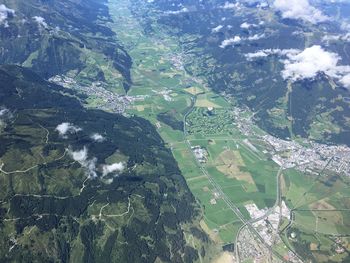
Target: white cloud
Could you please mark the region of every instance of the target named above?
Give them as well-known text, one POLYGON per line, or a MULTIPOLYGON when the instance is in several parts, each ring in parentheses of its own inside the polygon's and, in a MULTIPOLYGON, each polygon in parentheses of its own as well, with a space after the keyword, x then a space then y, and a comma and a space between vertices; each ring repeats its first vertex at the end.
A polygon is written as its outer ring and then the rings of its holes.
POLYGON ((101 134, 97 133, 93 133, 90 137, 91 139, 97 142, 103 142, 105 139, 101 134))
POLYGON ((220 48, 224 48, 228 46, 240 43, 242 40, 240 36, 233 36, 235 37, 223 40, 221 44, 220 43, 220 48))
POLYGON ((225 48, 225 47, 233 45, 238 44, 244 41, 253 41, 261 39, 267 36, 263 33, 261 34, 255 34, 246 38, 238 36, 235 36, 231 38, 223 40, 220 45, 219 47, 221 48, 225 48))
POLYGON ((120 162, 119 163, 115 163, 110 165, 103 165, 102 168, 102 172, 103 176, 105 176, 111 173, 118 173, 124 170, 125 166, 124 163, 120 162))
POLYGON ((15 13, 15 11, 14 10, 7 7, 3 4, 1 4, 0 7, 0 25, 4 24, 5 27, 8 27, 8 22, 6 21, 9 15, 14 15, 15 13))
POLYGON ((294 82, 299 80, 308 79, 314 79, 320 72, 339 81, 345 88, 350 88, 350 65, 339 65, 340 57, 337 53, 329 52, 325 50, 319 45, 314 45, 314 46, 307 48, 302 51, 294 49, 288 49, 284 50, 278 49, 267 49, 258 51, 254 53, 249 53, 244 56, 249 60, 252 60, 256 58, 266 57, 270 55, 277 55, 287 57, 280 61, 284 64, 284 68, 281 73, 283 78, 294 82))
POLYGON ((219 32, 223 27, 223 25, 219 25, 211 30, 213 31, 211 32, 215 33, 219 32))
POLYGON ((65 137, 67 133, 75 133, 82 130, 82 129, 78 127, 73 125, 73 124, 66 122, 64 122, 60 124, 56 127, 56 129, 62 137, 65 137))
POLYGON ((241 24, 240 27, 240 28, 244 29, 248 29, 252 27, 254 27, 257 25, 253 24, 252 24, 245 22, 241 24))
POLYGON ((341 24, 341 29, 346 31, 350 31, 350 23, 345 21, 344 20, 341 24))
POLYGON ((68 152, 71 156, 73 160, 79 162, 80 165, 86 169, 87 175, 91 178, 95 178, 97 177, 96 168, 96 164, 97 160, 96 158, 88 159, 88 149, 84 146, 85 147, 81 150, 75 151, 70 150, 72 149, 68 149, 68 152))
POLYGON ((6 122, 10 117, 11 119, 12 115, 10 111, 6 108, 4 107, 0 107, 0 128, 6 126, 6 122))
MULTIPOLYGON (((91 178, 96 178, 97 176, 97 166, 96 168, 97 159, 94 157, 89 159, 88 154, 88 150, 86 146, 84 146, 83 149, 75 151, 72 150, 70 146, 68 149, 68 152, 72 159, 80 164, 86 171, 88 177, 91 178)), ((116 176, 125 169, 125 164, 122 162, 117 162, 119 163, 107 164, 102 165, 102 175, 101 179, 107 175, 113 173, 115 177, 116 176)))
POLYGON ((44 18, 39 16, 34 16, 33 18, 38 24, 40 26, 46 29, 47 27, 48 29, 48 27, 47 23, 46 23, 44 18))
POLYGON ((266 23, 263 21, 261 21, 257 24, 253 23, 243 22, 240 26, 240 28, 244 29, 257 28, 260 26, 262 26, 266 23))
POLYGON ((245 56, 248 60, 252 60, 258 58, 266 57, 272 55, 285 56, 288 54, 296 54, 300 53, 300 50, 294 49, 263 49, 265 50, 260 50, 254 53, 249 53, 245 54, 245 56))
POLYGON ((345 87, 350 88, 350 73, 344 76, 340 79, 340 83, 345 87))
POLYGON ((105 184, 109 184, 113 183, 114 179, 115 178, 107 178, 109 179, 105 179, 104 182, 105 184))
POLYGON ((225 3, 222 7, 221 5, 221 8, 226 9, 239 9, 241 8, 241 4, 238 2, 234 3, 226 2, 225 3))
POLYGON ((0 117, 2 117, 8 114, 9 112, 10 111, 6 108, 2 107, 1 109, 0 107, 0 117))
POLYGON ((264 38, 265 38, 265 34, 263 33, 261 34, 254 34, 253 36, 249 36, 247 39, 250 41, 258 40, 264 38))
POLYGON ((320 46, 314 45, 297 54, 288 54, 286 60, 284 60, 285 67, 282 73, 283 79, 290 79, 293 81, 304 79, 311 79, 316 77, 318 73, 322 72, 331 77, 340 79, 348 70, 350 74, 350 66, 338 66, 338 63, 341 59, 339 55, 335 53, 326 51, 320 46))
POLYGON ((188 8, 184 7, 182 9, 175 11, 167 11, 164 13, 168 14, 172 14, 176 15, 178 14, 185 13, 189 12, 188 8))
POLYGON ((261 50, 259 51, 258 51, 254 53, 249 53, 245 54, 245 58, 246 56, 247 60, 251 60, 250 61, 255 59, 258 58, 266 57, 270 55, 270 54, 265 51, 261 50))
POLYGON ((84 162, 86 161, 88 156, 88 152, 86 147, 85 146, 82 150, 78 151, 70 151, 71 157, 72 155, 73 160, 80 162, 84 162))
POLYGON ((283 18, 296 19, 300 19, 304 21, 309 22, 313 24, 326 21, 329 20, 329 17, 325 16, 321 11, 310 5, 309 1, 307 0, 274 0, 273 5, 278 11, 280 11, 283 18))
POLYGON ((267 2, 264 2, 260 3, 256 6, 259 8, 265 8, 269 7, 269 4, 267 2))
POLYGON ((350 33, 346 33, 345 35, 325 35, 322 39, 322 41, 327 43, 328 44, 330 42, 337 41, 342 40, 340 41, 350 42, 350 33))

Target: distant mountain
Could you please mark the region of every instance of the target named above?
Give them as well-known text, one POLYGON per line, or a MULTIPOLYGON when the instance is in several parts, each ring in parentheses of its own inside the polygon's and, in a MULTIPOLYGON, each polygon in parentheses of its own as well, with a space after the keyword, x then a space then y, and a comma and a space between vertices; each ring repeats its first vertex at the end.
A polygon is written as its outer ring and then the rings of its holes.
POLYGON ((191 262, 198 258, 198 251, 186 244, 183 231, 193 231, 204 243, 208 241, 206 235, 192 224, 197 214, 194 199, 187 187, 185 182, 170 151, 165 147, 163 142, 152 125, 147 121, 137 117, 129 118, 97 110, 88 110, 82 107, 79 101, 83 99, 74 92, 47 82, 31 71, 22 67, 5 65, 0 67, 0 233, 0 257, 3 262, 154 262, 157 258, 163 262, 191 262))
POLYGON ((122 82, 126 91, 129 89, 131 83, 130 70, 132 62, 130 57, 118 41, 117 36, 106 24, 110 21, 109 11, 106 5, 106 1, 89 0, 85 1, 73 0, 66 1, 42 0, 28 0, 8 1, 2 1, 6 18, 0 25, 0 36, 1 40, 0 59, 0 64, 18 64, 32 69, 46 79, 55 75, 71 73, 76 78, 86 78, 92 80, 106 80, 105 71, 94 61, 102 61, 106 64, 111 64, 114 69, 122 75, 122 82))
MULTIPOLYGON (((184 54, 189 58, 184 68, 192 74, 205 76, 210 87, 216 91, 230 96, 241 105, 248 106, 254 113, 255 120, 263 129, 280 138, 307 138, 321 142, 350 145, 350 32, 348 17, 344 15, 350 8, 350 4, 345 1, 327 3, 314 7, 308 3, 304 9, 292 9, 293 5, 284 6, 288 1, 230 1, 219 0, 215 1, 168 1, 162 0, 145 2, 140 0, 134 0, 134 11, 141 24, 145 24, 141 12, 147 12, 166 28, 169 35, 177 36, 182 44, 184 54)), ((153 25, 147 25, 148 30, 153 25)))

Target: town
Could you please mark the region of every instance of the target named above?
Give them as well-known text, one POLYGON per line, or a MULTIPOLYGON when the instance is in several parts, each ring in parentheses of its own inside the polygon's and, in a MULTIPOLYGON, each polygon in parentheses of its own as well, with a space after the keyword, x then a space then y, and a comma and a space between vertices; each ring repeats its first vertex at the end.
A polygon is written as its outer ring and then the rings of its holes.
POLYGON ((84 86, 80 85, 77 81, 72 78, 62 75, 57 75, 49 79, 50 82, 57 84, 69 89, 73 89, 86 95, 96 99, 96 108, 107 111, 121 114, 125 114, 126 109, 135 101, 142 101, 148 96, 146 95, 131 96, 125 95, 120 95, 108 90, 105 83, 97 81, 92 83, 88 86, 84 86))
POLYGON ((344 145, 331 145, 323 144, 304 139, 302 144, 295 140, 284 140, 265 133, 264 135, 258 134, 253 130, 254 124, 252 118, 252 114, 247 114, 247 109, 235 107, 233 110, 234 119, 238 128, 241 132, 243 134, 250 137, 255 137, 265 142, 266 148, 264 152, 270 154, 273 161, 283 168, 294 168, 303 172, 315 173, 319 173, 321 170, 326 171, 334 172, 340 175, 350 176, 350 148, 344 145))

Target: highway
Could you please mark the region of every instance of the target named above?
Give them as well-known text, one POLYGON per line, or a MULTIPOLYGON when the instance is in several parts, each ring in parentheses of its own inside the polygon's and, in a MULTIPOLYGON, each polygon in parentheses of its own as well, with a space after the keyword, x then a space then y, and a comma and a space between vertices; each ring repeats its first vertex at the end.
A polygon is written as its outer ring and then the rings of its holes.
MULTIPOLYGON (((236 238, 235 247, 235 251, 237 259, 237 262, 240 262, 238 252, 237 245, 237 241, 240 231, 244 226, 248 226, 249 230, 254 234, 265 247, 269 250, 270 254, 274 254, 277 257, 284 262, 286 262, 281 255, 277 254, 265 241, 261 236, 258 231, 254 228, 252 224, 267 217, 275 208, 279 204, 281 199, 280 197, 281 193, 280 192, 279 181, 280 175, 282 171, 282 166, 277 174, 277 195, 275 205, 271 208, 269 210, 265 215, 260 218, 248 220, 245 219, 244 216, 236 205, 226 196, 221 187, 212 177, 203 166, 202 164, 198 162, 193 152, 193 156, 196 161, 196 165, 201 171, 208 179, 208 180, 215 190, 220 195, 222 199, 226 204, 235 214, 241 221, 243 225, 238 232, 236 238)), ((188 111, 186 113, 183 118, 183 129, 184 139, 189 150, 192 152, 190 141, 187 138, 187 134, 188 136, 186 125, 187 127, 187 117, 192 111, 196 102, 197 95, 193 95, 191 98, 191 104, 188 111)))

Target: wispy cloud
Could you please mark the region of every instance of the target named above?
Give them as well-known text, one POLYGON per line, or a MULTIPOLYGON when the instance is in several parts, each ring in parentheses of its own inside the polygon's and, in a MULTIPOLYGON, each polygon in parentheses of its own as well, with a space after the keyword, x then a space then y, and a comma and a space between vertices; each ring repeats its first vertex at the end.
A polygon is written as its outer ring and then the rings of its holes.
POLYGON ((8 109, 4 107, 0 107, 0 118, 8 114, 9 112, 9 110, 8 109))
POLYGON ((84 148, 80 150, 76 151, 74 151, 70 148, 69 147, 68 152, 74 161, 76 161, 83 167, 84 167, 89 178, 96 178, 97 176, 96 169, 96 165, 97 159, 94 157, 90 159, 88 159, 88 151, 87 147, 84 146, 84 148))
POLYGON ((13 16, 15 13, 15 11, 14 10, 7 7, 3 4, 1 4, 0 7, 0 25, 5 25, 3 26, 8 27, 8 23, 7 20, 9 16, 13 16))
POLYGON ((329 17, 325 16, 321 11, 311 5, 310 4, 308 0, 274 0, 273 5, 273 7, 277 10, 281 12, 281 16, 284 18, 295 19, 300 19, 306 22, 310 23, 315 24, 329 20, 329 17))
POLYGON ((48 28, 48 24, 46 23, 44 18, 39 16, 35 16, 33 17, 34 21, 38 23, 39 27, 48 28))
POLYGON ((174 11, 168 11, 164 12, 167 14, 171 14, 175 15, 183 13, 185 13, 189 12, 189 9, 185 7, 182 8, 182 9, 174 11))
POLYGON ((325 51, 320 45, 315 45, 303 50, 291 49, 287 49, 283 50, 279 49, 267 49, 258 51, 254 53, 249 53, 244 56, 249 60, 266 57, 272 55, 276 55, 286 57, 280 61, 284 64, 284 68, 281 73, 282 77, 293 82, 305 79, 314 79, 320 72, 338 81, 342 85, 347 88, 350 88, 350 65, 340 65, 341 58, 337 53, 325 51))
POLYGON ((85 145, 82 149, 73 151, 71 146, 69 146, 67 150, 72 159, 80 164, 85 170, 87 176, 92 179, 93 178, 97 178, 98 176, 98 170, 101 174, 102 171, 102 176, 99 178, 104 180, 107 175, 112 175, 112 177, 115 177, 119 175, 125 168, 125 163, 121 162, 119 162, 111 164, 104 164, 99 166, 99 170, 97 167, 97 158, 93 156, 89 158, 88 148, 85 145))
POLYGON ((245 22, 241 24, 240 27, 240 28, 244 29, 248 29, 252 27, 253 27, 257 26, 255 24, 251 24, 247 22, 245 22))
POLYGON ((120 162, 119 163, 115 163, 108 165, 103 165, 102 168, 102 172, 103 176, 105 176, 111 173, 119 173, 123 171, 125 167, 124 163, 120 162))
POLYGON ((253 60, 253 59, 266 57, 272 55, 285 56, 288 54, 296 54, 300 53, 300 50, 296 49, 264 49, 253 53, 249 53, 245 54, 245 57, 249 60, 253 60))
POLYGON ((93 133, 90 137, 91 139, 97 142, 103 142, 105 139, 106 138, 101 135, 102 134, 97 133, 93 133))
POLYGON ((0 107, 0 127, 6 126, 6 123, 8 119, 12 118, 12 114, 9 109, 8 109, 5 107, 0 107))
POLYGON ((234 37, 227 39, 223 40, 220 45, 220 48, 224 48, 231 45, 239 44, 242 40, 243 39, 239 36, 234 36, 234 37))
MULTIPOLYGON (((350 66, 343 66, 338 64, 341 59, 337 53, 329 52, 325 51, 321 46, 315 45, 308 48, 297 54, 288 54, 287 59, 283 61, 285 66, 284 70, 282 71, 282 75, 284 79, 290 79, 293 81, 304 79, 312 79, 316 77, 318 73, 323 73, 331 77, 339 80, 346 76, 344 75, 350 74, 350 66)), ((343 83, 346 83, 346 78, 345 81, 343 79, 343 83)))
POLYGON ((247 37, 243 37, 237 36, 237 35, 231 38, 223 40, 219 46, 221 48, 225 48, 228 46, 233 46, 239 44, 244 41, 255 41, 266 37, 265 33, 260 33, 262 34, 255 34, 247 37))
POLYGON ((343 86, 349 88, 350 90, 350 73, 346 75, 341 78, 340 81, 343 86))
POLYGON ((258 40, 266 37, 267 36, 263 33, 261 34, 255 34, 251 36, 250 35, 247 39, 250 41, 258 40))
POLYGON ((239 9, 241 8, 241 4, 238 2, 235 3, 225 2, 226 3, 222 6, 220 7, 223 9, 239 9))
POLYGON ((219 25, 211 30, 213 31, 211 32, 215 33, 219 32, 223 27, 223 25, 219 25))
POLYGON ((350 33, 345 33, 347 34, 331 35, 325 35, 322 39, 322 41, 328 44, 329 44, 329 42, 341 41, 350 42, 350 33))
POLYGON ((74 133, 78 132, 82 130, 81 128, 76 126, 71 123, 65 122, 64 122, 60 124, 56 127, 57 132, 58 130, 59 135, 65 138, 68 133, 74 133))

